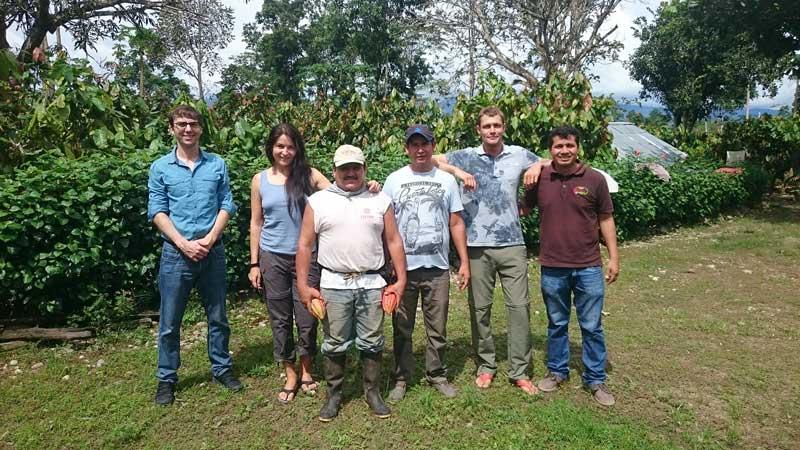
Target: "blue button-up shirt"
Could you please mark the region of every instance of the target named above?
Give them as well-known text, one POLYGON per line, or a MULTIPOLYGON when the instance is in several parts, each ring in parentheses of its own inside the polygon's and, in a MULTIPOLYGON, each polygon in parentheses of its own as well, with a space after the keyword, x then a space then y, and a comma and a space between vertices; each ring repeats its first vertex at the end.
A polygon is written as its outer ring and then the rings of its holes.
POLYGON ((223 159, 215 154, 201 151, 193 171, 176 157, 176 148, 171 151, 151 164, 149 173, 148 188, 149 192, 148 211, 148 220, 152 221, 157 214, 162 212, 168 215, 178 232, 185 238, 189 240, 202 238, 212 229, 220 209, 227 211, 232 217, 237 210, 230 187, 230 182, 226 165, 223 159))
POLYGON ((519 181, 523 173, 539 159, 535 154, 521 147, 505 144, 500 154, 493 156, 486 153, 482 146, 455 151, 446 154, 448 163, 473 175, 478 183, 475 191, 462 191, 463 215, 467 231, 468 247, 500 247, 525 244, 519 219, 518 200, 519 181))

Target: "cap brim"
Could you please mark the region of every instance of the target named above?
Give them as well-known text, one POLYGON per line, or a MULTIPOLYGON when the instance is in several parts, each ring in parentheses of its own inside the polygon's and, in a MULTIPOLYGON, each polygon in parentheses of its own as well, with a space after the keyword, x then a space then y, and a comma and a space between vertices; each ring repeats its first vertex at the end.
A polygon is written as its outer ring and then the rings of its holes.
POLYGON ((339 167, 346 164, 353 163, 358 163, 356 164, 365 165, 364 161, 352 159, 348 159, 350 160, 345 160, 336 162, 334 163, 335 167, 339 167))

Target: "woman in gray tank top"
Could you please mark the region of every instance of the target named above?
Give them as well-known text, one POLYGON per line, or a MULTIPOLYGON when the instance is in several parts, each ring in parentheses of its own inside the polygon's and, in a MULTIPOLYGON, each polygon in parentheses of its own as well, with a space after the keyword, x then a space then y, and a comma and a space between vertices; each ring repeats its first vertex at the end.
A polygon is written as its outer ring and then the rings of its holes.
MULTIPOLYGON (((315 394, 318 386, 311 373, 312 362, 317 350, 317 321, 299 300, 296 284, 295 257, 300 229, 307 196, 314 192, 328 188, 331 183, 320 171, 309 166, 302 137, 295 127, 287 123, 281 123, 273 128, 268 137, 265 152, 271 164, 268 168, 254 175, 251 184, 250 257, 249 278, 253 287, 261 292, 269 312, 273 338, 275 361, 282 363, 286 377, 284 385, 278 394, 278 401, 285 404, 292 401, 299 389, 310 395, 315 394), (297 344, 294 337, 293 320, 297 328, 297 344), (295 364, 298 357, 300 361, 299 374, 295 364)), ((309 285, 319 288, 320 269, 314 258, 309 275, 309 285)), ((381 189, 380 184, 371 180, 369 187, 374 193, 381 189)))

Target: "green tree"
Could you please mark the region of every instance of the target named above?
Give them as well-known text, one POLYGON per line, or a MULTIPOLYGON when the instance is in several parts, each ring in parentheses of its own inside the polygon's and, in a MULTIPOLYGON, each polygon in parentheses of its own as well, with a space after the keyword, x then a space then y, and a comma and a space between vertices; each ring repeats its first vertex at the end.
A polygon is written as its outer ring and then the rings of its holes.
POLYGON ((410 17, 420 9, 423 0, 327 0, 319 2, 304 0, 265 0, 255 22, 244 27, 249 52, 236 62, 238 67, 227 67, 224 76, 246 90, 260 84, 268 86, 271 92, 283 99, 297 99, 311 96, 319 98, 330 96, 344 98, 356 91, 381 98, 393 90, 410 95, 430 76, 430 68, 422 56, 420 35, 410 28, 410 17))
POLYGON ((781 68, 759 54, 747 33, 741 33, 735 36, 724 35, 702 26, 690 13, 689 4, 683 1, 675 0, 660 6, 652 23, 643 17, 637 18, 634 33, 641 41, 641 45, 635 50, 627 64, 633 79, 642 84, 641 97, 655 99, 664 105, 673 117, 676 125, 693 126, 696 121, 708 116, 715 108, 731 109, 742 105, 750 95, 754 95, 756 86, 760 85, 774 93, 776 89, 775 81, 780 76, 781 68))
POLYGON ((215 72, 220 69, 221 61, 217 50, 226 46, 233 38, 233 12, 231 8, 223 6, 218 0, 183 0, 179 8, 168 8, 161 11, 156 29, 166 48, 166 60, 177 67, 196 81, 200 99, 205 100, 204 76, 215 72))
POLYGON ((166 110, 180 94, 189 92, 189 86, 183 81, 176 77, 176 68, 166 62, 166 48, 157 33, 152 29, 125 27, 117 37, 117 42, 114 46, 113 56, 117 60, 106 64, 112 71, 116 80, 132 89, 158 111, 166 110))
POLYGON ((152 23, 150 13, 166 7, 173 7, 183 0, 99 0, 89 1, 67 0, 0 0, 0 49, 11 48, 7 39, 7 30, 20 29, 24 32, 25 38, 17 56, 20 61, 30 61, 34 48, 39 47, 45 39, 46 34, 54 32, 60 27, 67 29, 74 36, 76 48, 93 48, 94 43, 103 38, 112 36, 119 31, 120 21, 140 25, 152 23))

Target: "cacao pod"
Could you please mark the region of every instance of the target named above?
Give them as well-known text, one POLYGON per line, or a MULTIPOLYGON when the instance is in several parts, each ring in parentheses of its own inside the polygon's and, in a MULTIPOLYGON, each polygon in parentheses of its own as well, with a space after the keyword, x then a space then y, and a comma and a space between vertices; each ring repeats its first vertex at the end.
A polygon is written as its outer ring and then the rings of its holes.
POLYGON ((318 298, 312 298, 309 304, 309 309, 310 313, 320 320, 324 319, 326 312, 325 305, 322 299, 318 298))

